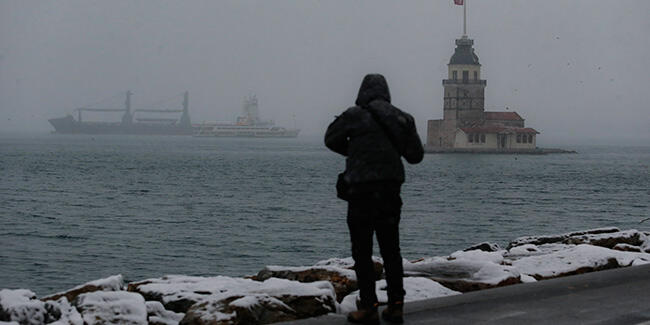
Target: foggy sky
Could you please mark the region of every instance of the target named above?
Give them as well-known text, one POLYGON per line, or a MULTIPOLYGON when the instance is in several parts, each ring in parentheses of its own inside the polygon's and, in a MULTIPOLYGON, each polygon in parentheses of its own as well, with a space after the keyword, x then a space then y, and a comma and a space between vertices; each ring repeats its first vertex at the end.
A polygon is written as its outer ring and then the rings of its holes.
MULTIPOLYGON (((104 105, 123 106, 122 91, 133 90, 133 108, 149 106, 186 90, 190 91, 190 113, 194 124, 206 120, 233 121, 241 110, 243 96, 255 93, 259 98, 262 117, 273 119, 280 125, 293 127, 294 121, 304 134, 321 135, 333 117, 352 105, 364 74, 379 72, 387 77, 395 105, 415 115, 421 137, 426 138, 426 120, 442 118, 442 83, 454 46, 454 40, 462 35, 462 8, 449 0, 408 1, 368 0, 90 1, 0 1, 0 6, 0 132, 26 131, 47 132, 53 130, 46 119, 63 116, 74 109, 114 95, 115 99, 104 105)), ((540 1, 508 0, 468 0, 468 32, 482 64, 482 78, 487 79, 486 109, 516 111, 526 119, 526 125, 542 132, 537 141, 542 145, 577 139, 586 143, 622 139, 646 144, 650 137, 650 1, 558 0, 540 1)), ((180 107, 181 96, 176 101, 164 105, 180 107)))

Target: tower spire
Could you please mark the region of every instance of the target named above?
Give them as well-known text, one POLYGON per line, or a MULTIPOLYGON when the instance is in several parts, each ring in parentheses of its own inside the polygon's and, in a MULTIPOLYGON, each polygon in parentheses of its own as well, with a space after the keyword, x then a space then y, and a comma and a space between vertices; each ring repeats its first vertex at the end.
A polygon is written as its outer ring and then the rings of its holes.
POLYGON ((467 26, 466 22, 467 12, 467 1, 469 0, 464 0, 463 3, 463 36, 466 37, 467 37, 467 26))

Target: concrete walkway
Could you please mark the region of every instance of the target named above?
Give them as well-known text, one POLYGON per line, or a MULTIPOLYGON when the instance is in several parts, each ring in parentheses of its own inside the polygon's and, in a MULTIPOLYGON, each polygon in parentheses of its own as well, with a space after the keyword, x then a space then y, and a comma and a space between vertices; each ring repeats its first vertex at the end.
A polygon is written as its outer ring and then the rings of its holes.
MULTIPOLYGON (((638 266, 597 272, 537 282, 467 293, 460 295, 413 302, 405 304, 405 324, 550 324, 554 325, 567 324, 636 324, 650 325, 650 265, 638 266)), ((344 315, 329 315, 322 317, 291 322, 285 324, 347 324, 344 315)), ((390 324, 384 320, 381 324, 390 324)))

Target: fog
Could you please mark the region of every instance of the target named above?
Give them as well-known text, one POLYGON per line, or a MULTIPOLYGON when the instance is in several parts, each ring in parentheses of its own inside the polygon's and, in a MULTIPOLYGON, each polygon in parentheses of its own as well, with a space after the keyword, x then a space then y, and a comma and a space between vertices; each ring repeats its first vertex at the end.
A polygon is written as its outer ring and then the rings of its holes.
MULTIPOLYGON (((454 49, 454 40, 462 35, 462 8, 449 1, 330 0, 128 1, 0 1, 0 133, 53 131, 46 119, 71 114, 73 109, 106 99, 101 105, 123 105, 123 92, 133 90, 133 108, 149 107, 162 100, 166 108, 181 105, 181 92, 190 91, 190 113, 194 124, 206 120, 233 121, 240 112, 244 96, 257 94, 262 118, 274 119, 278 125, 301 128, 303 135, 320 136, 334 116, 353 104, 361 80, 366 73, 383 73, 388 79, 394 104, 415 116, 421 137, 426 138, 426 120, 442 118, 442 79, 446 77, 447 65, 454 49)), ((486 109, 516 111, 526 119, 526 125, 540 130, 539 143, 646 143, 650 138, 648 91, 650 87, 650 1, 553 0, 546 1, 468 0, 468 32, 482 64, 482 78, 487 79, 486 109)), ((121 116, 107 116, 117 121, 121 116)))

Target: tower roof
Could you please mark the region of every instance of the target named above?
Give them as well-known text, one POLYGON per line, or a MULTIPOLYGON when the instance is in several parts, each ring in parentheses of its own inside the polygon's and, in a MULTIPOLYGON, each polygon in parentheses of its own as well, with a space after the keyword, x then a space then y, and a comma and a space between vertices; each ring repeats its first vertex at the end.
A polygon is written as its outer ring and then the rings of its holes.
POLYGON ((480 65, 478 56, 475 53, 473 47, 473 40, 464 36, 460 39, 457 39, 455 43, 457 46, 454 53, 451 58, 449 64, 468 65, 480 65))

